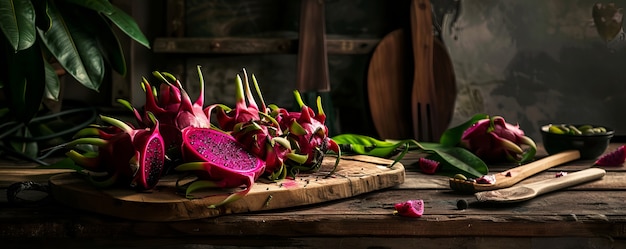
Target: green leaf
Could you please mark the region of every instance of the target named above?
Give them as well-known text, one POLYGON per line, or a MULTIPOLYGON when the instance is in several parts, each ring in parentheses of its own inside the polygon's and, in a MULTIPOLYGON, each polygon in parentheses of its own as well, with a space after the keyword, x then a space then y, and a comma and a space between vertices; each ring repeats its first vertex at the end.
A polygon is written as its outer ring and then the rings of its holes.
POLYGON ((12 113, 17 120, 24 123, 28 123, 39 109, 45 87, 45 74, 43 60, 38 42, 35 45, 15 53, 12 49, 7 46, 2 46, 6 55, 0 64, 1 70, 7 70, 0 73, 0 81, 5 82, 3 86, 3 90, 8 101, 12 113))
POLYGON ((444 132, 441 137, 439 143, 446 146, 457 146, 460 142, 464 131, 477 122, 477 121, 488 118, 488 115, 484 114, 476 114, 469 120, 455 127, 449 129, 444 132))
POLYGON ((112 14, 115 10, 113 6, 109 1, 110 0, 63 0, 66 2, 82 6, 83 7, 93 10, 99 13, 108 14, 106 15, 112 14))
POLYGON ((379 140, 369 136, 354 134, 341 134, 331 138, 333 141, 342 146, 342 152, 349 154, 356 154, 387 158, 392 156, 400 152, 400 148, 404 146, 408 147, 408 145, 416 143, 416 141, 412 140, 385 141, 379 140))
POLYGON ((425 151, 433 153, 428 157, 441 163, 442 163, 442 174, 449 175, 453 175, 459 173, 461 173, 467 176, 478 177, 482 176, 488 173, 488 167, 481 159, 466 149, 459 147, 452 147, 434 143, 420 143, 420 145, 425 151))
POLYGON ((58 101, 58 99, 60 91, 60 82, 59 78, 51 64, 49 63, 45 60, 43 60, 44 64, 45 72, 45 89, 44 96, 45 98, 53 100, 58 101))
POLYGON ((112 7, 116 10, 110 14, 105 14, 105 16, 111 20, 116 26, 131 38, 147 48, 151 48, 148 40, 142 32, 137 24, 132 17, 127 14, 122 10, 114 6, 112 7))
POLYGON ((0 28, 11 45, 14 51, 17 51, 29 48, 34 44, 36 38, 35 33, 35 11, 33 5, 30 0, 4 0, 0 2, 0 28))
POLYGON ((51 29, 46 32, 38 30, 43 42, 50 52, 58 61, 68 73, 74 77, 77 81, 86 87, 97 91, 101 83, 103 76, 103 66, 102 57, 98 56, 97 49, 94 42, 89 39, 82 34, 76 34, 77 39, 81 42, 75 41, 71 33, 75 30, 73 25, 70 27, 57 8, 55 4, 52 3, 48 5, 48 12, 52 21, 51 29), (96 56, 94 59, 90 56, 96 56))
MULTIPOLYGON (((12 140, 10 143, 12 148, 17 152, 18 152, 31 158, 36 158, 39 151, 38 150, 38 146, 37 142, 24 142, 12 140)), ((18 131, 16 135, 21 136, 25 138, 32 138, 32 136, 29 130, 25 125, 23 128, 18 131)))
POLYGON ((126 75, 127 68, 122 47, 117 36, 113 31, 112 27, 102 15, 84 15, 83 18, 88 19, 84 22, 89 24, 93 30, 97 30, 99 32, 93 32, 93 36, 97 39, 100 46, 100 51, 103 57, 111 66, 113 70, 123 76, 126 75))

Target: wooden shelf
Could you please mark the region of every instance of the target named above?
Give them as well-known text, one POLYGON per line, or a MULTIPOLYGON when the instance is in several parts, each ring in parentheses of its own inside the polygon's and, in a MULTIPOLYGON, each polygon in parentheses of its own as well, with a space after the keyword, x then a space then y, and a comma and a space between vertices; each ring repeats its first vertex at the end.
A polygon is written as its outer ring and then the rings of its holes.
MULTIPOLYGON (((298 38, 240 38, 234 37, 212 38, 172 38, 162 37, 154 39, 153 52, 158 53, 185 54, 296 54, 298 50, 298 38)), ((380 40, 378 39, 335 39, 327 38, 327 50, 328 54, 366 54, 371 53, 380 40)))

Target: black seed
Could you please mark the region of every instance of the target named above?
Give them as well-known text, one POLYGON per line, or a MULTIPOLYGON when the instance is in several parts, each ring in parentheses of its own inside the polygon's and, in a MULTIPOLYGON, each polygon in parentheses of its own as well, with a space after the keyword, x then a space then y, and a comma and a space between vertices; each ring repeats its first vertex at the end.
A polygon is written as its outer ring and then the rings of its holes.
POLYGON ((462 199, 461 199, 457 201, 457 209, 462 210, 467 209, 469 204, 468 203, 466 200, 462 199))

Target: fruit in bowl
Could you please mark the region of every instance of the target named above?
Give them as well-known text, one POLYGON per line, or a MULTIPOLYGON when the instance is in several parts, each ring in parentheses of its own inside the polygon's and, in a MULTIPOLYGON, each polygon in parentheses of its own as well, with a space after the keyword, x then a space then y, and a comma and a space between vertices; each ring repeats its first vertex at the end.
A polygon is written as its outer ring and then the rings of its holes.
POLYGON ((581 154, 581 159, 594 159, 603 154, 606 150, 614 134, 614 130, 604 126, 589 124, 549 124, 541 126, 541 133, 544 147, 549 154, 553 154, 567 150, 579 150, 581 154))

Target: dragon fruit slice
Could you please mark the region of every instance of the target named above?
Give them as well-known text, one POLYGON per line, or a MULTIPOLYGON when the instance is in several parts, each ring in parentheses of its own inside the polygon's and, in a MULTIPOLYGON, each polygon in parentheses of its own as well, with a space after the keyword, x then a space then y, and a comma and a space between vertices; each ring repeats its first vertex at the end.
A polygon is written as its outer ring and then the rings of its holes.
POLYGON ((187 187, 186 193, 188 197, 192 197, 191 192, 204 188, 231 188, 245 186, 244 190, 233 193, 220 202, 210 206, 214 208, 231 202, 239 199, 247 194, 250 190, 253 184, 265 170, 265 162, 259 158, 245 150, 243 146, 230 135, 216 129, 188 127, 182 130, 183 140, 182 151, 183 159, 187 162, 176 167, 175 170, 180 171, 189 171, 194 172, 198 179, 192 183, 187 187))
POLYGON ((165 154, 164 142, 159 131, 158 121, 150 114, 155 125, 151 128, 141 129, 136 129, 130 125, 111 117, 101 116, 102 120, 114 126, 90 127, 76 134, 80 137, 63 146, 74 147, 80 144, 89 144, 98 146, 97 154, 93 156, 88 153, 80 153, 75 150, 71 150, 65 154, 78 165, 92 171, 106 173, 104 180, 98 180, 94 178, 90 178, 96 186, 105 187, 118 183, 130 186, 139 190, 145 190, 152 189, 159 181, 164 168, 165 154))
POLYGON ((622 145, 615 150, 608 153, 602 156, 595 161, 594 165, 599 166, 618 166, 623 164, 626 160, 626 145, 622 145))
POLYGON ((400 216, 418 218, 422 216, 424 211, 424 201, 420 199, 416 199, 418 200, 410 200, 403 202, 394 204, 395 209, 394 213, 400 215, 400 216))
POLYGON ((434 160, 429 159, 425 158, 419 158, 418 163, 419 167, 424 174, 435 174, 438 168, 440 163, 434 160))

